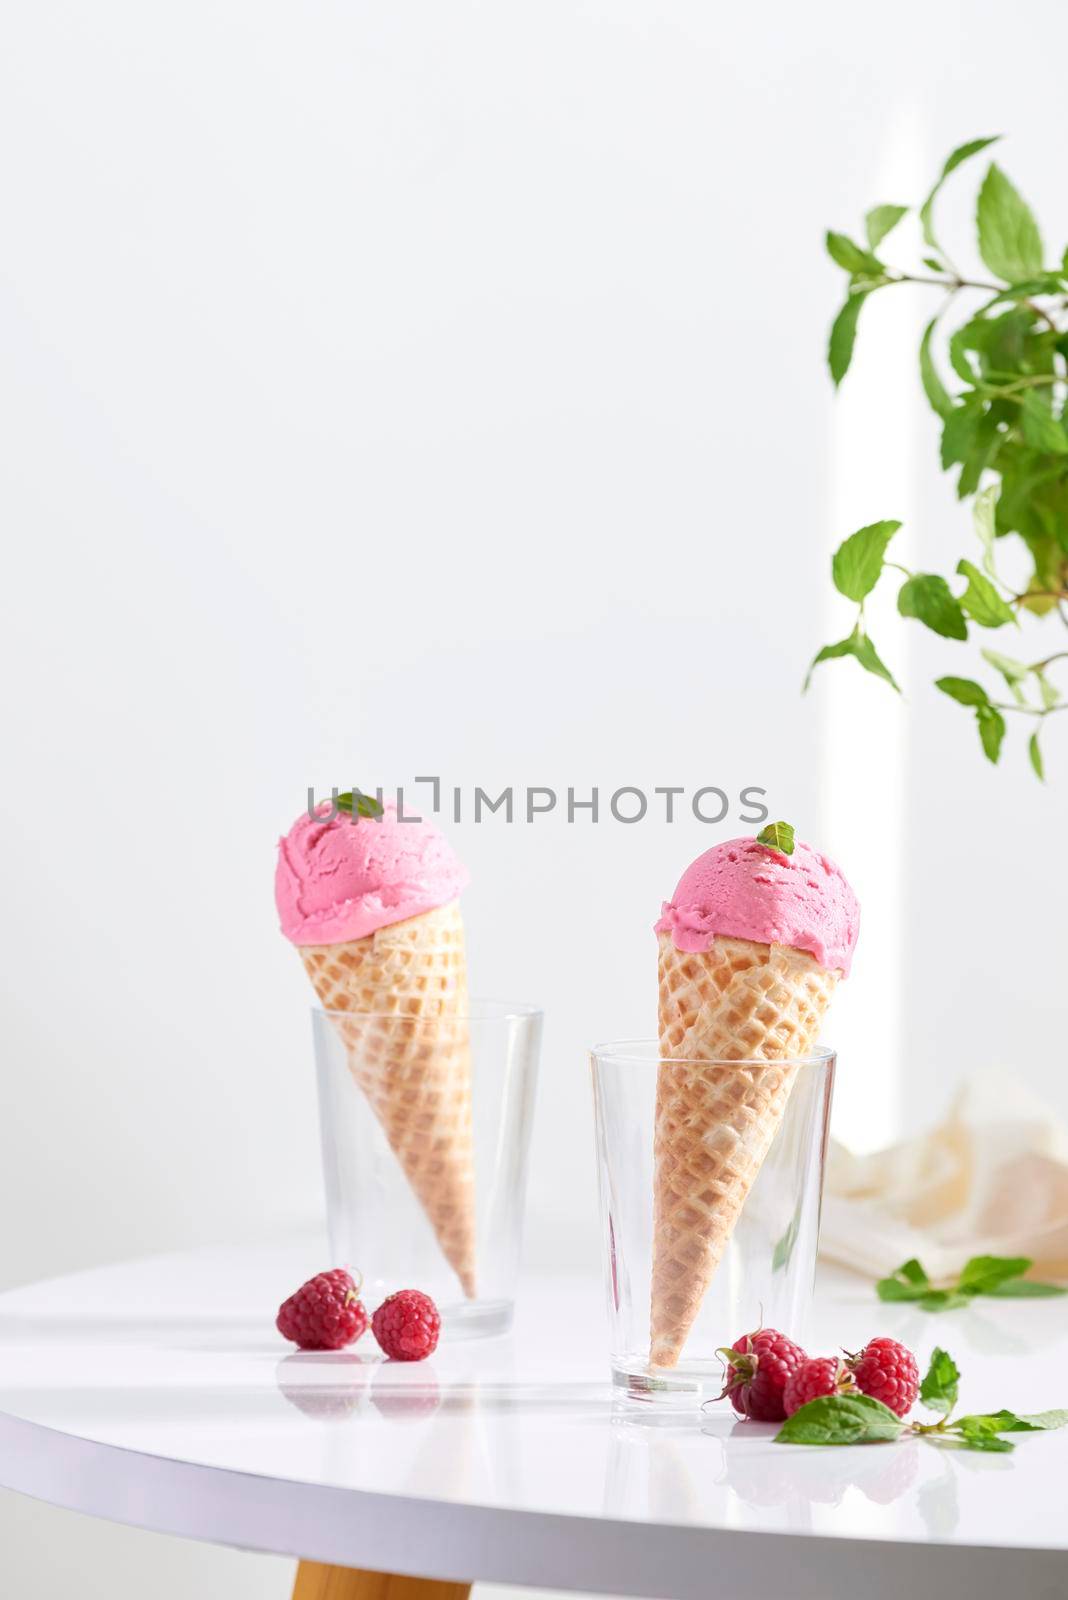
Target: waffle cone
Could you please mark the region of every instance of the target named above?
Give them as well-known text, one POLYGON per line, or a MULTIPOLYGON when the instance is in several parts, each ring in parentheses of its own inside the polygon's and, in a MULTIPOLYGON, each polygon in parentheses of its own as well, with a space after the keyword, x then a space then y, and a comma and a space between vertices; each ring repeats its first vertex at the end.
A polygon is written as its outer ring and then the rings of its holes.
POLYGON ((796 1069, 786 1061, 812 1053, 838 975, 822 968, 809 954, 790 947, 716 936, 706 952, 679 952, 669 932, 659 936, 659 1038, 662 1060, 658 1073, 654 1150, 654 1231, 651 1308, 651 1362, 658 1367, 675 1366, 749 1192, 782 1121, 796 1069), (739 1067, 693 1064, 701 1060, 740 1063, 739 1067))
POLYGON ((470 1048, 467 1018, 467 990, 463 924, 457 901, 346 943, 298 947, 307 973, 325 1010, 349 1014, 333 1018, 347 1051, 349 1069, 371 1106, 468 1298, 475 1294, 475 1210, 470 1048))

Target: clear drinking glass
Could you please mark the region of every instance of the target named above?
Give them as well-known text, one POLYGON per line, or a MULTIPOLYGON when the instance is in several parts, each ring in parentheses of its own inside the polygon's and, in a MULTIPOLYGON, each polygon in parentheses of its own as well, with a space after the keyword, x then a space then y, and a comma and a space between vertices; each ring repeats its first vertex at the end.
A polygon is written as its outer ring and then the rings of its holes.
MULTIPOLYGON (((747 1330, 770 1325, 803 1343, 814 1281, 826 1147, 835 1065, 835 1053, 824 1048, 794 1062, 662 1060, 656 1040, 636 1040, 598 1046, 591 1053, 613 1382, 628 1399, 688 1406, 721 1392, 724 1366, 715 1352, 747 1330), (673 1259, 701 1258, 702 1210, 723 1214, 722 1182, 737 1201, 741 1190, 732 1174, 757 1169, 675 1365, 654 1364, 651 1358, 651 1309, 653 1278, 658 1084, 666 1073, 661 1130, 661 1192, 694 1199, 693 1214, 665 1198, 662 1212, 674 1205, 673 1259), (730 1121, 684 1114, 703 1101, 740 1106, 730 1121), (683 1085, 682 1101, 668 1108, 666 1088, 683 1085), (667 1185, 667 1164, 681 1153, 685 1158, 667 1185)), ((662 1237, 660 1260, 669 1259, 662 1237)), ((696 1265, 688 1284, 702 1276, 696 1265)))
POLYGON ((506 1331, 512 1320, 519 1255, 542 1016, 533 1006, 472 1000, 467 1016, 438 1019, 373 1015, 312 1009, 331 1258, 363 1276, 363 1296, 372 1308, 397 1288, 419 1288, 435 1299, 448 1337, 484 1337, 506 1331), (405 1073, 421 1073, 421 1063, 455 1062, 457 1049, 469 1059, 471 1126, 461 1165, 469 1173, 473 1164, 474 1281, 467 1295, 441 1244, 451 1224, 435 1225, 412 1184, 423 1184, 433 1206, 441 1185, 433 1168, 456 1161, 456 1102, 454 1087, 443 1112, 432 1100, 413 1098, 410 1104, 411 1135, 405 1131, 405 1073), (442 1127, 450 1130, 441 1156, 442 1127), (425 1151, 431 1166, 420 1166, 425 1151))

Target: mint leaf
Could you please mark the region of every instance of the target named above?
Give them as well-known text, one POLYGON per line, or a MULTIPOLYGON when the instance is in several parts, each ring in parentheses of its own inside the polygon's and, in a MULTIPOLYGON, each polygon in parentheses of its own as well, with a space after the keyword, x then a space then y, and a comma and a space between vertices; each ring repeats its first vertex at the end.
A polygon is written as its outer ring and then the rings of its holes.
POLYGON ((1044 764, 1037 731, 1030 736, 1028 747, 1029 759, 1033 770, 1040 781, 1044 782, 1044 764))
POLYGON ((945 418, 941 442, 941 463, 944 470, 958 463, 964 463, 977 441, 981 413, 973 403, 955 406, 945 418))
POLYGON ((1034 390, 1028 390, 1021 400, 1021 428, 1025 442, 1036 450, 1061 455, 1068 454, 1068 436, 1047 405, 1034 390))
POLYGON ((963 1434, 972 1436, 997 1434, 1014 1431, 1034 1431, 1029 1424, 1025 1423, 1011 1411, 1004 1409, 996 1413, 967 1415, 957 1419, 954 1425, 963 1434))
POLYGON ((1053 684, 1048 681, 1042 668, 1037 666, 1031 669, 1038 684, 1043 707, 1049 711, 1061 698, 1060 693, 1053 684))
POLYGON ((821 1446, 866 1443, 898 1439, 905 1425, 889 1408, 871 1397, 858 1393, 828 1396, 809 1402, 788 1418, 775 1438, 775 1442, 821 1446))
POLYGON ((1022 705, 1025 701, 1025 697, 1020 686, 1029 675, 1030 669, 1023 663, 990 648, 982 648, 981 653, 983 658, 1001 674, 1017 702, 1022 705))
POLYGON ((934 1313, 938 1313, 950 1310, 958 1309, 970 1303, 970 1296, 955 1290, 944 1290, 934 1290, 922 1296, 918 1303, 921 1309, 934 1313))
POLYGON ((1043 264, 1043 248, 1038 226, 1030 209, 1007 177, 996 164, 992 162, 980 189, 977 206, 979 252, 985 264, 996 277, 1011 285, 1041 275, 1043 264))
POLYGON ((989 704, 989 697, 985 689, 975 681, 951 676, 947 676, 936 680, 936 687, 959 703, 967 706, 981 707, 989 704))
POLYGON ((995 577, 993 554, 996 531, 996 509, 999 493, 999 486, 991 485, 978 493, 973 504, 973 524, 974 530, 983 547, 983 567, 990 577, 995 577))
POLYGON ((994 628, 1016 622, 1015 613, 998 592, 991 581, 968 560, 962 558, 957 567, 957 574, 968 578, 968 587, 960 599, 961 608, 980 626, 994 628))
POLYGON ((999 710, 991 705, 983 705, 976 708, 976 714, 981 744, 985 754, 992 763, 996 764, 999 758, 1001 747, 1006 731, 1005 719, 999 710))
POLYGON ((832 558, 832 576, 835 587, 847 598, 860 602, 874 589, 882 571, 886 550, 891 539, 901 526, 900 521, 888 520, 865 526, 847 538, 839 547, 832 558))
POLYGON ((898 223, 907 212, 908 206, 884 204, 871 208, 865 215, 865 228, 869 246, 873 252, 882 240, 898 223))
POLYGON ((948 348, 950 363, 956 373, 969 385, 975 385, 979 378, 968 353, 970 347, 968 341, 971 324, 969 323, 958 329, 950 336, 948 348))
POLYGON ((904 582, 898 596, 898 610, 901 615, 917 619, 930 629, 942 636, 962 640, 967 638, 967 624, 959 601, 953 596, 945 579, 937 574, 916 574, 904 582))
POLYGON ((795 847, 795 831, 792 825, 781 821, 767 824, 757 835, 757 843, 787 856, 792 855, 795 847))
POLYGON ((835 319, 830 332, 828 350, 828 364, 836 388, 849 370, 853 353, 860 310, 869 290, 851 290, 844 304, 835 319))
POLYGON ((912 1258, 900 1266, 890 1275, 876 1282, 876 1291, 879 1298, 885 1302, 913 1301, 925 1294, 930 1288, 930 1279, 918 1259, 912 1258))
POLYGON ((865 670, 883 679, 896 691, 900 693, 900 689, 889 670, 882 661, 870 639, 856 628, 847 639, 822 648, 811 663, 804 685, 805 690, 809 687, 815 666, 829 659, 851 656, 856 659, 865 670))
POLYGON ((1068 1425, 1068 1410, 1055 1410, 1029 1415, 1018 1415, 1006 1409, 995 1413, 970 1415, 959 1418, 954 1425, 961 1433, 970 1438, 1016 1432, 1051 1431, 1068 1425))
POLYGON ((993 1435, 980 1433, 960 1436, 962 1448, 984 1451, 990 1453, 1008 1453, 1015 1449, 1015 1445, 1009 1440, 993 1435))
POLYGON ((960 1373, 950 1354, 939 1346, 932 1353, 929 1368, 920 1386, 920 1399, 928 1408, 948 1416, 957 1401, 960 1373))
POLYGON ((944 419, 949 417, 954 409, 955 402, 943 384, 935 366, 930 347, 932 338, 938 321, 936 316, 926 326, 921 342, 919 356, 921 380, 924 391, 933 410, 944 419))
POLYGON ((374 819, 383 816, 383 806, 378 800, 359 791, 353 791, 338 795, 335 802, 338 810, 351 816, 374 819))
POLYGON ((1056 1409, 1034 1414, 1022 1414, 1016 1418, 1016 1425, 1009 1431, 1043 1431, 1054 1430, 1068 1426, 1068 1410, 1056 1409))
POLYGON ((857 245, 846 235, 829 230, 826 235, 826 246, 828 253, 837 264, 853 275, 880 276, 884 275, 884 265, 876 256, 857 245))
POLYGON ((1007 1280, 1021 1276, 1034 1264, 1030 1257, 1004 1258, 989 1255, 981 1255, 969 1259, 961 1270, 957 1288, 967 1293, 986 1293, 1007 1280))
POLYGON ((1059 1285, 1021 1278, 1013 1278, 983 1292, 991 1297, 1006 1298, 1045 1298, 1061 1296, 1068 1294, 1068 1289, 1059 1285))
POLYGON ((934 202, 946 178, 965 161, 998 140, 1002 136, 991 136, 970 141, 956 148, 947 159, 940 175, 919 211, 924 241, 932 248, 937 249, 938 244, 933 231, 933 210, 934 202))

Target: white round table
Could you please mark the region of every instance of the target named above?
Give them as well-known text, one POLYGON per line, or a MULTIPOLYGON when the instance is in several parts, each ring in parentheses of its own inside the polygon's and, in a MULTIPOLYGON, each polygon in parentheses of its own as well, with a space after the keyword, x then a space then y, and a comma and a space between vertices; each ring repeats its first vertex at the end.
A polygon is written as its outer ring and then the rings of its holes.
MULTIPOLYGON (((1063 1486, 1068 1474, 1068 1433, 1021 1436, 1011 1457, 950 1451, 919 1442, 818 1450, 775 1445, 771 1428, 736 1422, 726 1405, 708 1417, 620 1409, 608 1388, 601 1290, 595 1281, 529 1282, 512 1336, 440 1347, 431 1361, 410 1367, 374 1360, 371 1345, 335 1355, 292 1354, 273 1329, 275 1307, 300 1280, 324 1264, 314 1247, 216 1250, 122 1264, 33 1285, 0 1296, 0 1484, 64 1507, 162 1532, 304 1558, 303 1595, 342 1595, 329 1568, 354 1568, 461 1584, 479 1580, 652 1597, 817 1600, 843 1595, 981 1600, 1068 1594, 1068 1545, 1063 1486)), ((1068 1301, 988 1301, 940 1317, 880 1304, 862 1280, 827 1274, 819 1291, 820 1350, 857 1346, 878 1331, 901 1336, 925 1357, 936 1341, 949 1348, 962 1368, 966 1409, 1039 1410, 1068 1403, 1068 1359, 1068 1301)))

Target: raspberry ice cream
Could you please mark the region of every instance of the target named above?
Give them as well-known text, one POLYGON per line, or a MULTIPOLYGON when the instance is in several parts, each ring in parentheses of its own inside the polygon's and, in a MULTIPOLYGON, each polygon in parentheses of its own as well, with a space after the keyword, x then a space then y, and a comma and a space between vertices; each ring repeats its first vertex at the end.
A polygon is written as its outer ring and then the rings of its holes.
POLYGON ((831 859, 799 840, 789 857, 748 837, 717 844, 697 858, 683 874, 672 900, 665 902, 655 932, 669 932, 677 950, 688 952, 706 952, 716 935, 790 947, 807 952, 825 969, 848 977, 859 924, 859 907, 851 886, 831 859))
POLYGON ((396 804, 387 801, 381 819, 355 819, 344 812, 331 818, 329 804, 320 807, 321 816, 301 815, 279 845, 274 891, 283 934, 297 946, 337 944, 366 937, 378 930, 451 903, 469 883, 468 872, 438 829, 427 820, 398 820, 396 804))

